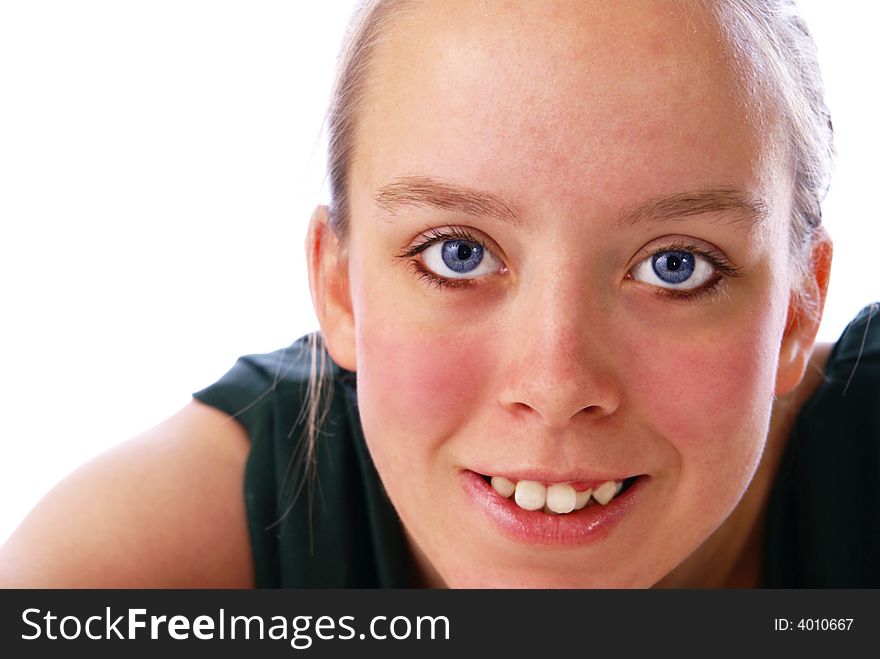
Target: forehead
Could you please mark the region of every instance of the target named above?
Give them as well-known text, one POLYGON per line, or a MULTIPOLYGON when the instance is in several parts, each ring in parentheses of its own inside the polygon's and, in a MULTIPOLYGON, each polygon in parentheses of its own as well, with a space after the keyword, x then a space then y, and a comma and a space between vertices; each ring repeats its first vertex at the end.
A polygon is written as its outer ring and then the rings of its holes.
POLYGON ((454 3, 415 3, 392 22, 374 59, 359 116, 352 181, 375 189, 398 175, 424 174, 490 189, 519 206, 549 199, 554 207, 615 206, 632 203, 634 194, 661 195, 701 188, 738 186, 755 187, 768 184, 768 163, 782 140, 768 138, 773 120, 724 34, 699 2, 558 1, 503 2, 461 0, 454 3))

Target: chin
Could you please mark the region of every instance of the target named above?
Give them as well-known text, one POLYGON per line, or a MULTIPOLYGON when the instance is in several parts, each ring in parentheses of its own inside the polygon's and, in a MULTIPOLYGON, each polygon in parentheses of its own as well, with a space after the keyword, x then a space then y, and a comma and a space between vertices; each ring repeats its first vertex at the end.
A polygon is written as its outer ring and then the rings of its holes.
POLYGON ((630 574, 600 574, 594 573, 575 575, 568 573, 557 573, 534 569, 519 571, 512 570, 487 572, 479 569, 464 568, 443 576, 445 581, 452 589, 647 589, 652 587, 660 577, 654 576, 649 577, 630 574))

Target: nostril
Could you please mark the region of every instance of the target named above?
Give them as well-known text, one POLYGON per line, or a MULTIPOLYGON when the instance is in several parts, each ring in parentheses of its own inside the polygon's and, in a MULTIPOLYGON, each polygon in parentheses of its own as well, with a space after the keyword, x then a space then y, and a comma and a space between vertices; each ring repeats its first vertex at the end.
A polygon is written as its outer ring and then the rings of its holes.
POLYGON ((581 327, 575 332, 560 335, 558 323, 550 323, 556 328, 549 333, 524 329, 515 339, 519 357, 510 362, 502 375, 503 384, 498 394, 498 401, 505 409, 518 415, 525 421, 534 413, 549 427, 558 429, 577 420, 584 421, 588 416, 592 421, 613 414, 621 403, 623 393, 620 382, 611 368, 613 348, 605 342, 594 327, 581 327), (575 345, 589 335, 590 351, 582 350, 575 345))
POLYGON ((608 407, 598 404, 590 404, 585 406, 567 405, 562 402, 554 401, 549 397, 543 404, 531 404, 520 401, 512 401, 506 404, 507 408, 518 422, 524 423, 539 424, 548 430, 561 431, 570 428, 579 421, 583 422, 590 420, 598 420, 614 412, 616 407, 608 407))

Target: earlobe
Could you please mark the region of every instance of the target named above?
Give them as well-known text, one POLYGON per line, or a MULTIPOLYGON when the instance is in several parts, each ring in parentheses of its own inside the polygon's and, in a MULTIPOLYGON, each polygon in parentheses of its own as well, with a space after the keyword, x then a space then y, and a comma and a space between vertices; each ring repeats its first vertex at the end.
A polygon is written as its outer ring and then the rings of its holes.
POLYGON ((329 223, 329 214, 327 206, 321 205, 315 209, 310 222, 305 246, 311 295, 326 347, 333 361, 343 368, 352 371, 356 371, 356 362, 354 320, 348 274, 348 262, 346 250, 329 223))
POLYGON ((811 271, 801 294, 791 294, 786 324, 780 347, 775 396, 780 397, 792 392, 802 380, 811 356, 823 311, 828 287, 833 250, 831 238, 824 228, 820 227, 816 230, 811 255, 811 271))

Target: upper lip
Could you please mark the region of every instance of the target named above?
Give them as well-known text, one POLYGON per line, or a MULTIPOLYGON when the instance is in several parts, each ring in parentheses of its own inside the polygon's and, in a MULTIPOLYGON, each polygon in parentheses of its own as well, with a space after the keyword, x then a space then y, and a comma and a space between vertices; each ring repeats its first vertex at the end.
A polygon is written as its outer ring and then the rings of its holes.
POLYGON ((493 470, 473 469, 474 472, 482 476, 501 476, 513 481, 534 481, 546 484, 567 483, 596 483, 600 484, 609 481, 622 481, 640 474, 634 473, 618 472, 614 473, 608 472, 563 472, 538 469, 515 469, 507 470, 501 469, 493 470))

